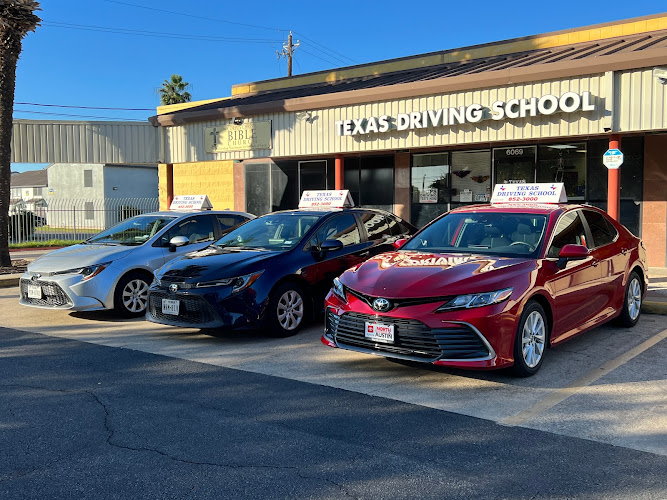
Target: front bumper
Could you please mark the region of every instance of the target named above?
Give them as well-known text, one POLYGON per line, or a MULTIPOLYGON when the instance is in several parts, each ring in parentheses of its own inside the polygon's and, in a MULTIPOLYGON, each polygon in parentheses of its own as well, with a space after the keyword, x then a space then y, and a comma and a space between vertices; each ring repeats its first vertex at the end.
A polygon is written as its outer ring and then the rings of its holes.
POLYGON ((434 312, 441 303, 431 303, 399 307, 387 313, 378 313, 364 302, 349 294, 347 304, 331 292, 326 298, 326 316, 325 331, 321 340, 325 345, 388 357, 455 367, 481 369, 493 369, 513 365, 513 348, 519 314, 519 304, 509 302, 470 309, 438 313, 434 312), (377 342, 365 337, 365 323, 374 321, 394 325, 394 343, 377 342))
POLYGON ((215 287, 200 289, 190 289, 173 292, 164 287, 153 285, 148 291, 148 304, 146 317, 149 321, 172 326, 196 328, 240 328, 254 325, 259 321, 264 304, 257 304, 252 287, 231 295, 228 287, 215 287), (163 299, 180 301, 178 314, 170 314, 163 311, 163 299))
POLYGON ((47 309, 59 309, 75 311, 94 310, 106 309, 104 302, 109 290, 105 280, 99 275, 87 281, 82 281, 82 276, 78 274, 56 275, 45 276, 27 272, 20 278, 20 296, 19 303, 26 306, 47 309), (29 287, 39 287, 41 291, 40 296, 29 297, 29 287))

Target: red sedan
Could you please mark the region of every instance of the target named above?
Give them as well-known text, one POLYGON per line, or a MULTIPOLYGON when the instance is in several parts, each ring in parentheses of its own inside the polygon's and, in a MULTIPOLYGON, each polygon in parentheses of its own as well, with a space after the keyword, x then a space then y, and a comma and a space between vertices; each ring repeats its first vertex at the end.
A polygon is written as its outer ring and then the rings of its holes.
POLYGON ((518 376, 530 376, 540 369, 547 348, 613 319, 627 327, 636 325, 647 286, 645 251, 641 240, 597 208, 585 205, 547 204, 526 205, 508 203, 460 208, 447 213, 432 222, 404 243, 398 250, 380 255, 348 270, 337 279, 326 299, 326 325, 322 341, 325 345, 390 357, 462 368, 493 369, 512 366, 518 376))

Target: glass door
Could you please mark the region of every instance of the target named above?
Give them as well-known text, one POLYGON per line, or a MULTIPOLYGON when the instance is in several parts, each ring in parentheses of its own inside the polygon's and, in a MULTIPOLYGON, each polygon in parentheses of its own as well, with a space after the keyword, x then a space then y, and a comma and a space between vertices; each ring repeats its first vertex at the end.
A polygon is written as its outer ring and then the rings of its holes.
POLYGON ((530 183, 534 183, 536 179, 536 146, 521 146, 517 147, 497 148, 493 150, 494 180, 494 184, 502 184, 513 183, 517 184, 530 183))
POLYGON ((300 161, 298 165, 299 171, 299 198, 305 190, 327 190, 327 160, 312 160, 310 161, 300 161))
POLYGON ((433 154, 416 154, 412 156, 411 183, 411 222, 418 227, 421 227, 449 209, 452 195, 449 159, 449 153, 435 153, 433 154))

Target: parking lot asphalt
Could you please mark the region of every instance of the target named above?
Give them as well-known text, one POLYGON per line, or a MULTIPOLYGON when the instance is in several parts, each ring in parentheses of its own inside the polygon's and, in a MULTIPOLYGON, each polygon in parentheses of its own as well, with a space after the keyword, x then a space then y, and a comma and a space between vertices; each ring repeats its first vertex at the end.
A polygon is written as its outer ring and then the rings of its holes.
POLYGON ((635 328, 629 329, 610 325, 597 328, 549 351, 541 371, 531 378, 517 379, 505 372, 474 372, 433 367, 428 365, 392 361, 385 358, 325 347, 319 342, 323 323, 315 322, 298 335, 285 339, 275 339, 258 332, 207 332, 156 325, 142 320, 119 320, 107 313, 71 313, 18 306, 17 288, 0 289, 0 308, 4 313, 0 325, 16 330, 159 355, 210 365, 277 377, 406 403, 436 410, 483 419, 507 428, 527 428, 667 456, 667 345, 664 318, 659 315, 643 315, 635 328))
MULTIPOLYGON (((0 327, 0 450, 0 498, 78 498, 101 500, 124 498, 232 499, 297 498, 354 498, 523 499, 548 498, 663 499, 667 497, 667 457, 574 437, 517 427, 334 387, 156 355, 131 348, 116 348, 0 327)), ((248 340, 263 349, 269 346, 256 338, 248 340)), ((94 328, 78 328, 81 334, 92 335, 94 328)), ((215 351, 216 342, 204 342, 215 351)), ((133 344, 125 331, 126 344, 133 344)))

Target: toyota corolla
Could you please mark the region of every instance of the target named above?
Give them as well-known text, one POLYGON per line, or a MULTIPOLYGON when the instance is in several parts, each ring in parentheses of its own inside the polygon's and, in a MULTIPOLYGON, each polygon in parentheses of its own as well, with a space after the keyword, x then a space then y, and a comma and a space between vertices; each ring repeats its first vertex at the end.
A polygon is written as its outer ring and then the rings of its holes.
POLYGON ((627 327, 633 327, 639 319, 641 303, 647 286, 645 251, 640 240, 601 210, 587 205, 545 204, 526 205, 508 203, 465 207, 454 210, 433 221, 395 251, 382 254, 346 271, 334 284, 326 300, 326 324, 322 341, 325 345, 384 356, 462 368, 489 369, 512 367, 518 376, 530 376, 542 366, 546 349, 612 319, 627 327))

